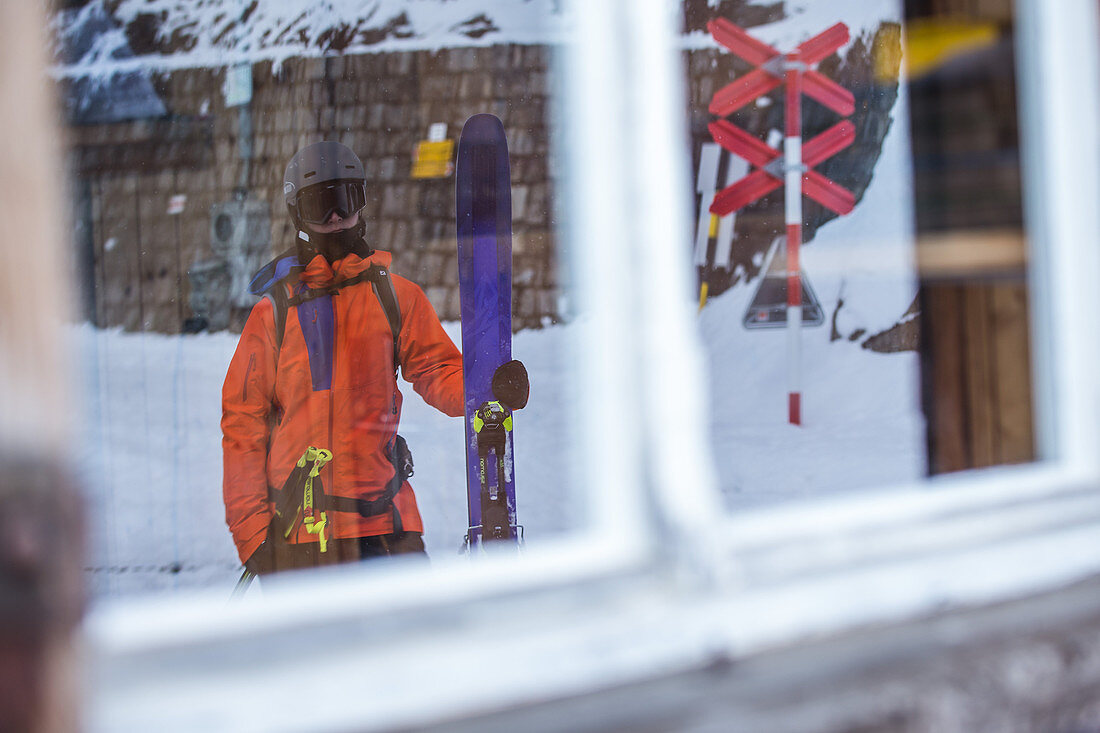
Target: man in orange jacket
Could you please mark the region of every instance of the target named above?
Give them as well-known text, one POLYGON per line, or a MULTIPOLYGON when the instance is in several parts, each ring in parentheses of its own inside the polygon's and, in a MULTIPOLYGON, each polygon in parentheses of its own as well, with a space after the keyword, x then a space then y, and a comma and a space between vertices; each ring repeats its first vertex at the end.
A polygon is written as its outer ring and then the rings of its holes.
POLYGON ((226 520, 244 566, 255 574, 402 553, 424 553, 422 525, 414 493, 401 470, 403 441, 397 435, 402 399, 396 380, 396 369, 428 403, 450 416, 463 415, 462 358, 419 286, 388 271, 391 255, 367 244, 361 210, 366 202, 364 168, 354 152, 337 142, 320 142, 301 149, 287 165, 284 186, 286 202, 297 233, 296 247, 262 269, 253 282, 253 293, 268 295, 252 308, 224 382, 222 419, 226 520))

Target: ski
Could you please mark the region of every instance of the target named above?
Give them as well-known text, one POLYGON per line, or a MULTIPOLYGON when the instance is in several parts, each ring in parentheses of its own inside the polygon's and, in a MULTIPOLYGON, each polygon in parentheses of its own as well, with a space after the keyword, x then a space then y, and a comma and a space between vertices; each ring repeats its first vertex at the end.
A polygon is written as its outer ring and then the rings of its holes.
POLYGON ((512 456, 512 408, 494 393, 493 377, 497 369, 511 360, 511 212, 509 158, 503 125, 496 116, 481 113, 466 120, 459 140, 456 169, 456 211, 463 364, 465 389, 465 425, 469 527, 465 542, 468 549, 490 541, 519 541, 522 529, 517 525, 515 487, 512 456))

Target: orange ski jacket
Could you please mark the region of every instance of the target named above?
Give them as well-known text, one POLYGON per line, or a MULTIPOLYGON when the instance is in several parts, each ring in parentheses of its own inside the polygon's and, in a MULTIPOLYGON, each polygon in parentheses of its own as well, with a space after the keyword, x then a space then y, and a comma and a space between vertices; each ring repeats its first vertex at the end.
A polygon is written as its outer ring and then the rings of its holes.
MULTIPOLYGON (((320 472, 326 495, 373 500, 383 493, 395 470, 386 452, 397 432, 402 402, 395 375, 393 337, 388 319, 369 281, 360 281, 288 309, 281 348, 277 343, 274 307, 267 297, 256 304, 249 315, 227 373, 222 392, 223 488, 227 523, 243 563, 265 539, 274 508, 272 488, 280 489, 296 462, 310 446, 331 450, 333 457, 320 472)), ((430 404, 451 417, 464 415, 461 356, 421 289, 409 280, 390 274, 402 318, 398 342, 401 375, 430 404)), ((289 294, 305 288, 326 288, 359 275, 375 264, 388 269, 392 255, 377 250, 366 259, 351 253, 331 266, 322 256, 315 257, 299 275, 297 283, 285 283, 289 294)), ((392 533, 392 512, 366 518, 351 512, 329 511, 329 537, 352 538, 392 533)), ((392 502, 406 531, 424 531, 412 488, 406 481, 392 502)), ((318 541, 302 527, 288 540, 293 543, 318 541)))

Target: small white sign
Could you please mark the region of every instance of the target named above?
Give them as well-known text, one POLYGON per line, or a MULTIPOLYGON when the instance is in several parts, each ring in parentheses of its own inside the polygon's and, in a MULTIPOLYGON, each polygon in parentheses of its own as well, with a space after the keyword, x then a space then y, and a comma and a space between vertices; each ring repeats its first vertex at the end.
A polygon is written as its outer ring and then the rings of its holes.
POLYGON ((252 98, 253 88, 251 63, 242 63, 227 68, 225 83, 223 87, 223 93, 225 97, 225 103, 227 107, 237 106, 249 103, 252 98))
POLYGON ((430 125, 428 135, 428 141, 434 143, 443 142, 446 138, 447 128, 447 124, 443 122, 438 122, 430 125))
POLYGON ((171 196, 170 196, 167 209, 167 214, 172 215, 179 215, 184 211, 187 200, 187 194, 176 194, 171 196))

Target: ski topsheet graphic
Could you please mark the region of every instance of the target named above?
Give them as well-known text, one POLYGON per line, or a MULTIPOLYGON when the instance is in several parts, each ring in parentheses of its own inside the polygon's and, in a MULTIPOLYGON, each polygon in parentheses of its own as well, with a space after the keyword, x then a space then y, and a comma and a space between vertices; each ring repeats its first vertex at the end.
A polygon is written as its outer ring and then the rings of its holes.
POLYGON ((466 121, 458 145, 456 173, 456 214, 465 391, 465 425, 469 518, 468 547, 487 541, 502 540, 518 541, 520 531, 517 525, 512 443, 512 409, 523 405, 509 405, 494 393, 493 377, 497 369, 511 360, 511 210, 509 163, 507 145, 502 122, 491 114, 477 114, 466 121))

